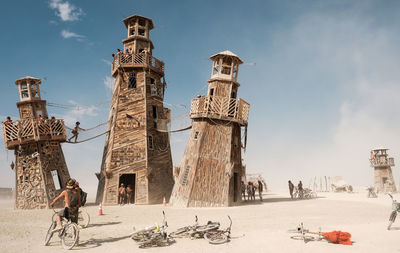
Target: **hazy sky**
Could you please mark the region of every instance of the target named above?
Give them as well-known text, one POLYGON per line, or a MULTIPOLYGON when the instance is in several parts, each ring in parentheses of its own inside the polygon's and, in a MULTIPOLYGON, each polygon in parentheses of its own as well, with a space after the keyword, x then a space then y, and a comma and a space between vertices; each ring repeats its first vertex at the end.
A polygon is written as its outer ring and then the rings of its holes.
MULTIPOLYGON (((263 174, 271 188, 284 188, 288 179, 297 180, 302 179, 306 187, 313 176, 341 175, 350 184, 363 186, 372 185, 373 171, 368 162, 370 149, 379 146, 389 148, 389 154, 400 164, 400 61, 400 1, 166 1, 140 1, 68 0, 32 1, 5 1, 0 9, 0 30, 2 34, 0 42, 0 119, 8 115, 19 119, 15 102, 19 99, 14 81, 28 74, 43 79, 42 97, 49 102, 70 105, 70 110, 48 106, 49 114, 64 118, 69 126, 78 119, 83 128, 89 128, 107 120, 109 103, 99 104, 110 99, 112 82, 110 75, 111 54, 121 47, 127 32, 121 20, 135 13, 152 18, 155 26, 150 35, 155 47, 153 55, 164 62, 167 85, 165 100, 176 118, 172 124, 173 129, 190 124, 187 115, 190 105, 190 99, 205 91, 206 80, 210 77, 211 63, 207 57, 223 50, 231 50, 246 62, 239 69, 239 96, 251 103, 248 133, 248 147, 244 157, 248 172, 258 172, 263 174)), ((79 180, 84 189, 93 195, 98 184, 94 172, 99 172, 104 141, 103 137, 83 144, 62 144, 70 174, 79 180)), ((6 152, 2 138, 0 142, 0 187, 14 186, 14 173, 9 166, 13 158, 13 151, 6 152)), ((179 166, 189 132, 170 134, 174 164, 179 166)), ((395 181, 399 184, 400 174, 394 166, 395 181)))

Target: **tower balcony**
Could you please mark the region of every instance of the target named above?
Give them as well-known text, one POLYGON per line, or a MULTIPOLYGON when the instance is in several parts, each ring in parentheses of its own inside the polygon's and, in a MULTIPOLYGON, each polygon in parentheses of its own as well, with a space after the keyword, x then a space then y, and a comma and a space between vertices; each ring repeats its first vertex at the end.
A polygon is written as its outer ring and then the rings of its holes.
POLYGON ((192 119, 197 118, 210 118, 222 120, 227 120, 236 122, 242 125, 247 125, 248 121, 249 111, 251 105, 242 99, 240 99, 216 96, 205 96, 193 99, 192 98, 191 106, 190 115, 192 119))
POLYGON ((35 119, 23 119, 12 123, 4 122, 2 123, 2 127, 4 136, 4 140, 5 144, 8 149, 14 149, 18 145, 25 144, 30 142, 41 141, 55 141, 62 142, 66 141, 66 133, 63 119, 43 119, 39 120, 35 119))
POLYGON ((117 54, 114 59, 112 63, 112 75, 113 77, 116 73, 117 69, 120 67, 140 67, 149 68, 161 74, 165 73, 164 72, 164 62, 161 61, 157 59, 151 55, 147 53, 124 53, 122 54, 117 54))
POLYGON ((391 167, 395 166, 394 162, 394 158, 388 158, 383 156, 381 157, 377 157, 370 159, 370 166, 373 167, 391 167))

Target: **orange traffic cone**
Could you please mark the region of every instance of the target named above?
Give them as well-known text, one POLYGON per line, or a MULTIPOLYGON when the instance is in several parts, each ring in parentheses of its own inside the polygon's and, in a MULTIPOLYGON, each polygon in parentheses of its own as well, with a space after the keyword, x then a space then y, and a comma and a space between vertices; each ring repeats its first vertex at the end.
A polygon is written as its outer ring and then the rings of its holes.
POLYGON ((100 202, 98 210, 98 215, 103 215, 102 207, 102 203, 100 202))
POLYGON ((163 200, 163 206, 166 206, 166 200, 164 195, 163 200))

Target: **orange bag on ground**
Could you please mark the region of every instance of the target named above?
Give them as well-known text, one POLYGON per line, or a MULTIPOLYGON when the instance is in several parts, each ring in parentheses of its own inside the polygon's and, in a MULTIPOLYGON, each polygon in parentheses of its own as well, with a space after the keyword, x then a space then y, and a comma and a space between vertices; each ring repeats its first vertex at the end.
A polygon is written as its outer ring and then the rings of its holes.
POLYGON ((350 239, 351 238, 351 234, 347 232, 337 231, 334 231, 330 232, 322 233, 325 239, 333 243, 338 244, 348 245, 352 245, 352 243, 350 239))

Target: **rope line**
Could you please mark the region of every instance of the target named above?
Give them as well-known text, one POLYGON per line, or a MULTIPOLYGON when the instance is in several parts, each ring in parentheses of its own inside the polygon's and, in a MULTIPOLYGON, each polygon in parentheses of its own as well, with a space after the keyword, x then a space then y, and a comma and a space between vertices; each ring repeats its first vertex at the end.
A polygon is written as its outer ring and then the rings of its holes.
POLYGON ((191 124, 190 126, 180 129, 174 130, 166 130, 156 129, 158 132, 171 133, 184 131, 192 128, 191 124))
POLYGON ((76 144, 81 143, 94 139, 103 135, 111 131, 107 131, 105 132, 104 132, 100 134, 84 140, 75 142, 66 141, 67 143, 72 144, 76 144))

